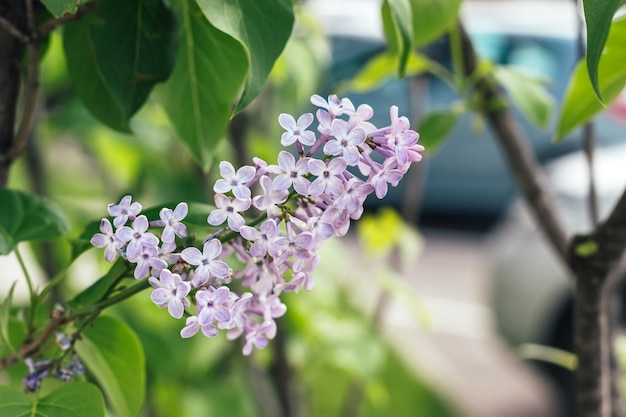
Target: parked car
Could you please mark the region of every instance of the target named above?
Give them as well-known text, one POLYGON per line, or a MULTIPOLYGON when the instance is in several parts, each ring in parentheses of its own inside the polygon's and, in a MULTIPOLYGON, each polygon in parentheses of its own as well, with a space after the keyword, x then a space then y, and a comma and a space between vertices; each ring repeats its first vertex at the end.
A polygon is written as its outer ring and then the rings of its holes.
MULTIPOLYGON (((415 205, 406 198, 420 200, 420 225, 485 231, 506 213, 516 194, 516 185, 497 144, 488 128, 477 130, 473 127, 474 115, 469 114, 462 118, 443 147, 435 154, 426 158, 426 167, 418 174, 409 176, 381 202, 370 200, 369 207, 374 210, 380 204, 392 204, 398 208, 415 205), (420 193, 413 192, 414 187, 423 187, 420 193)), ((578 36, 579 24, 576 5, 568 0, 536 1, 483 1, 463 2, 462 18, 479 54, 499 64, 529 69, 549 81, 546 88, 556 99, 555 113, 564 94, 571 72, 579 58, 578 36)), ((380 1, 374 0, 310 0, 308 4, 324 24, 332 39, 331 93, 333 85, 354 76, 367 61, 385 49, 380 20, 380 1)), ((414 123, 429 111, 446 107, 459 98, 457 94, 442 81, 430 74, 419 78, 422 88, 416 93, 409 79, 392 79, 373 91, 363 94, 348 94, 355 104, 367 102, 377 110, 374 123, 384 123, 388 117, 386 110, 390 105, 398 105, 402 113, 410 116, 414 123)), ((539 129, 514 109, 515 114, 536 156, 542 164, 581 147, 581 134, 576 132, 556 147, 552 142, 553 128, 539 129)), ((600 116, 597 123, 598 143, 602 146, 621 140, 619 133, 621 126, 607 116, 600 116)), ((452 66, 448 39, 444 37, 425 48, 423 52, 446 67, 452 66)))

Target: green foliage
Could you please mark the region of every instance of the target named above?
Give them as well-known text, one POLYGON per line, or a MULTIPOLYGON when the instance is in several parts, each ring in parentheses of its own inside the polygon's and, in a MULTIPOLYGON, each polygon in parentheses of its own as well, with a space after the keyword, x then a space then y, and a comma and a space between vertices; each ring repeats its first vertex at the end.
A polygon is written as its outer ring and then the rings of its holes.
POLYGON ((172 71, 175 55, 174 31, 175 21, 173 14, 160 0, 109 0, 100 3, 97 10, 85 18, 67 25, 64 34, 64 45, 72 81, 80 98, 93 115, 111 128, 122 131, 129 131, 129 120, 138 109, 143 105, 155 84, 166 80, 172 71))
POLYGON ((382 6, 382 15, 384 30, 388 43, 393 47, 389 51, 400 58, 397 66, 399 77, 404 77, 406 72, 406 67, 413 44, 413 37, 412 14, 410 0, 385 0, 382 6))
POLYGON ((460 117, 463 113, 462 110, 452 107, 453 108, 437 110, 430 112, 423 117, 418 125, 417 130, 420 134, 420 143, 425 147, 425 151, 430 155, 435 154, 444 143, 456 126, 460 117))
POLYGON ((73 308, 85 307, 96 303, 103 300, 114 288, 117 283, 129 272, 129 265, 122 259, 118 259, 103 277, 97 280, 90 286, 81 292, 68 302, 68 305, 73 308))
MULTIPOLYGON (((588 121, 600 112, 603 108, 602 104, 598 101, 582 61, 580 61, 570 80, 565 96, 561 111, 555 136, 555 141, 560 141, 568 134, 588 121)), ((605 102, 609 104, 615 99, 626 84, 626 67, 624 63, 626 59, 626 18, 620 18, 612 23, 611 28, 598 69, 598 77, 601 94, 605 102)))
POLYGON ((82 0, 41 0, 41 1, 51 14, 55 16, 55 17, 59 17, 67 13, 74 14, 77 10, 82 0))
POLYGON ((411 0, 413 23, 413 42, 414 46, 422 46, 440 37, 456 23, 458 18, 461 2, 461 0, 411 0))
POLYGON ((11 308, 12 304, 13 294, 15 287, 15 281, 12 285, 6 298, 0 305, 0 341, 5 349, 0 349, 0 352, 4 351, 13 353, 16 351, 11 341, 9 330, 9 325, 11 308))
POLYGON ((264 0, 261 8, 258 0, 196 0, 205 16, 214 27, 229 35, 240 42, 246 53, 248 60, 248 72, 244 89, 235 110, 237 112, 243 109, 258 95, 265 83, 276 60, 282 51, 291 34, 294 21, 292 0, 264 0))
POLYGON ((195 159, 201 163, 206 168, 212 160, 215 146, 224 135, 231 112, 232 106, 243 83, 247 69, 247 60, 245 52, 240 43, 211 25, 194 2, 190 0, 182 0, 174 5, 179 21, 179 34, 178 57, 171 77, 160 90, 160 100, 177 131, 179 138, 187 145, 195 159))
POLYGON ((136 417, 140 414, 145 395, 146 373, 144 351, 138 338, 130 327, 120 320, 109 316, 101 316, 88 328, 83 332, 81 340, 75 344, 76 350, 86 367, 102 388, 112 409, 118 417, 136 417))
POLYGON ((26 241, 49 240, 59 237, 66 233, 68 229, 67 221, 57 206, 48 200, 33 194, 22 191, 7 189, 0 189, 0 235, 0 255, 5 255, 11 252, 19 242, 26 241))
POLYGON ((599 100, 603 102, 603 96, 599 80, 599 65, 607 38, 611 27, 611 23, 616 11, 624 2, 624 0, 584 0, 583 3, 585 18, 587 41, 587 53, 586 60, 588 73, 594 92, 599 100))
POLYGON ((105 417, 104 399, 98 388, 91 384, 76 382, 60 386, 41 399, 24 393, 20 390, 5 386, 0 386, 0 415, 5 416, 69 417, 105 417))
POLYGON ((538 126, 546 128, 550 122, 553 108, 554 108, 554 99, 545 89, 542 84, 541 80, 519 71, 512 67, 502 66, 495 66, 494 73, 496 79, 506 90, 511 100, 522 112, 529 120, 538 126))

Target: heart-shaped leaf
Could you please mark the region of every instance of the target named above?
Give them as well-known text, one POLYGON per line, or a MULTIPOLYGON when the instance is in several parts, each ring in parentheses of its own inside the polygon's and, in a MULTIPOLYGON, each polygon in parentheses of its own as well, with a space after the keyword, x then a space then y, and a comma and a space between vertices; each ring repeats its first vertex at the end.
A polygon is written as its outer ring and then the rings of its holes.
POLYGON ((58 207, 48 200, 36 195, 22 191, 7 189, 0 189, 0 236, 0 255, 7 255, 19 242, 35 240, 47 240, 56 238, 66 233, 68 229, 68 224, 58 207))
POLYGON ((145 395, 146 376, 144 351, 138 338, 130 327, 118 319, 108 316, 101 316, 89 327, 82 333, 82 337, 75 347, 83 363, 95 378, 103 390, 112 409, 118 417, 136 417, 140 414, 145 395))
POLYGON ((44 397, 39 399, 14 388, 6 386, 0 386, 0 415, 5 416, 69 417, 105 417, 104 399, 97 387, 92 384, 80 382, 72 382, 60 386, 44 397))

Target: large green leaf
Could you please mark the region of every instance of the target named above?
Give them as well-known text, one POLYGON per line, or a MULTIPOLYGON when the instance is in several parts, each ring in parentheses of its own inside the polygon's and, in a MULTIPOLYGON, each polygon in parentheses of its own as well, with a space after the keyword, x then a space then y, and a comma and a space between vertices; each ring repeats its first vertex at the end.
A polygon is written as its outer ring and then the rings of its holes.
POLYGON ((87 288, 78 294, 67 303, 72 308, 86 307, 103 300, 105 297, 115 286, 130 270, 128 261, 119 258, 112 266, 107 273, 87 288))
POLYGON ((117 417, 135 417, 140 414, 145 396, 146 373, 144 352, 137 336, 130 327, 118 319, 108 316, 100 316, 93 324, 84 331, 80 340, 75 346, 80 358, 102 388, 112 409, 117 417))
POLYGON ((35 240, 47 240, 56 238, 67 232, 68 224, 58 207, 49 201, 36 195, 21 191, 8 189, 0 189, 0 255, 5 255, 12 251, 19 242, 35 240))
POLYGON ((463 112, 454 108, 447 109, 436 110, 427 114, 420 122, 417 129, 420 135, 420 142, 425 148, 426 152, 430 155, 435 154, 443 144, 457 125, 459 119, 463 112))
POLYGON ((239 111, 246 107, 259 93, 264 85, 276 60, 283 50, 291 34, 294 21, 292 0, 265 0, 261 2, 257 0, 196 0, 205 16, 214 27, 236 39, 240 42, 246 52, 249 63, 248 74, 243 92, 235 110, 239 111))
MULTIPOLYGON (((555 141, 560 141, 569 133, 589 120, 604 109, 602 105, 597 99, 582 60, 576 68, 569 83, 562 107, 555 137, 555 141)), ((617 97, 626 84, 626 46, 626 18, 622 18, 613 22, 598 69, 599 84, 603 98, 608 105, 617 97)))
POLYGON ((413 42, 415 46, 420 46, 432 41, 442 35, 457 21, 461 4, 461 0, 411 0, 413 23, 413 42))
POLYGON ((175 10, 179 17, 180 24, 178 57, 172 76, 159 90, 162 103, 179 136, 186 144, 195 158, 205 167, 211 162, 213 149, 223 136, 229 120, 233 104, 243 83, 248 66, 245 52, 240 43, 212 26, 192 0, 180 0, 175 3, 175 10))
POLYGON ((77 10, 81 0, 41 0, 41 1, 51 14, 55 16, 55 17, 59 17, 67 13, 74 14, 77 10))
POLYGON ((413 27, 412 14, 410 0, 385 0, 382 6, 382 12, 384 31, 391 47, 390 51, 398 55, 399 57, 398 73, 399 77, 404 77, 409 56, 413 46, 413 27))
POLYGON ((135 112, 143 105, 155 84, 167 80, 172 70, 175 57, 175 18, 170 9, 160 0, 108 0, 100 3, 98 9, 91 15, 67 26, 64 35, 64 43, 70 75, 79 97, 94 116, 112 128, 123 131, 129 131, 128 122, 135 112))
POLYGON ((542 81, 512 67, 500 66, 495 66, 494 73, 496 79, 506 90, 511 100, 522 112, 529 120, 538 126, 545 128, 549 124, 554 106, 554 99, 542 85, 542 81))
POLYGON ((60 386, 44 397, 39 399, 14 388, 0 385, 0 415, 8 417, 30 416, 37 417, 105 417, 105 411, 104 400, 98 388, 91 384, 80 382, 72 382, 60 386))
POLYGON ((599 100, 603 100, 602 94, 599 83, 598 68, 606 40, 607 40, 613 17, 616 11, 624 2, 624 0, 584 0, 583 3, 587 33, 587 55, 586 60, 589 77, 595 93, 599 100))

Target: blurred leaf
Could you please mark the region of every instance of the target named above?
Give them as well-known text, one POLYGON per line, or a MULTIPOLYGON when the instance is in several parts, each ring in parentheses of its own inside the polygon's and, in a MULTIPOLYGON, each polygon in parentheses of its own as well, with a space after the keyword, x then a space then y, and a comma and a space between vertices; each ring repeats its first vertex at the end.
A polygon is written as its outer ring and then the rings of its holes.
POLYGON ((495 66, 494 73, 496 79, 506 90, 511 100, 531 122, 540 127, 544 128, 548 126, 554 106, 554 99, 542 85, 541 81, 511 67, 503 66, 495 66))
POLYGON ((413 23, 413 45, 418 47, 426 44, 436 39, 442 35, 457 21, 461 4, 461 0, 411 0, 413 23))
MULTIPOLYGON (((350 81, 338 88, 356 93, 363 93, 371 91, 377 88, 386 81, 397 76, 396 71, 398 67, 398 56, 385 52, 375 56, 367 62, 359 72, 350 81)), ((406 63, 405 75, 409 77, 418 75, 428 70, 429 66, 429 60, 422 55, 416 52, 411 52, 406 63)))
MULTIPOLYGON (((587 73, 581 60, 577 66, 570 80, 564 99, 554 140, 559 142, 572 131, 587 122, 603 109, 594 92, 587 73)), ((604 101, 608 105, 614 100, 623 89, 626 84, 626 47, 626 18, 621 18, 613 22, 599 66, 598 71, 599 83, 604 101)))
POLYGON ((173 73, 169 79, 159 90, 160 100, 177 131, 179 137, 188 147, 194 157, 205 169, 212 160, 214 148, 223 136, 227 127, 233 104, 245 78, 248 67, 245 50, 240 43, 212 26, 192 0, 182 0, 174 4, 180 23, 178 56, 173 73))
POLYGON ((140 414, 145 396, 146 373, 144 352, 139 340, 131 328, 120 320, 109 316, 100 316, 82 333, 82 337, 75 345, 76 350, 86 367, 94 376, 103 390, 113 410, 118 417, 135 417, 140 414))
POLYGON ((59 417, 105 417, 105 411, 104 400, 101 393, 94 385, 81 382, 72 382, 60 386, 41 399, 26 394, 19 390, 5 386, 0 386, 0 415, 9 417, 18 416, 59 417))
POLYGON ((71 256, 70 260, 74 260, 78 258, 81 254, 90 249, 94 247, 93 246, 90 241, 95 234, 100 233, 100 229, 101 220, 95 220, 89 222, 83 231, 78 238, 67 239, 71 247, 71 256))
POLYGON ((587 54, 586 59, 588 74, 594 91, 598 99, 603 102, 603 98, 599 83, 599 75, 598 71, 601 58, 609 33, 613 17, 618 8, 624 3, 624 0, 583 0, 587 39, 587 54))
POLYGON ((67 13, 74 14, 77 10, 81 0, 40 0, 48 10, 55 17, 59 17, 67 13))
POLYGON ((175 58, 175 46, 174 39, 175 19, 169 8, 161 0, 109 0, 100 3, 96 11, 82 19, 67 25, 64 34, 64 44, 71 80, 79 96, 85 105, 94 116, 113 129, 129 132, 129 119, 143 105, 155 84, 167 80, 172 70, 175 58))
POLYGON ((9 331, 9 322, 12 303, 13 293, 15 288, 16 282, 13 282, 6 298, 0 305, 0 332, 1 340, 4 346, 9 353, 13 353, 16 351, 14 347, 11 342, 9 331))
POLYGON ((248 73, 244 89, 234 112, 238 112, 244 108, 258 95, 265 83, 276 60, 284 48, 291 34, 294 21, 292 0, 265 0, 261 3, 256 0, 196 0, 205 16, 214 27, 229 35, 240 42, 246 53, 248 60, 248 73))
POLYGON ((42 197, 22 191, 3 188, 0 192, 0 235, 0 255, 5 255, 11 252, 19 242, 35 240, 47 240, 56 238, 66 233, 68 229, 67 221, 57 206, 42 197))
POLYGON ((90 286, 78 294, 68 302, 69 307, 73 309, 88 306, 96 303, 104 299, 104 298, 123 277, 128 273, 130 269, 127 261, 123 259, 118 258, 105 275, 100 278, 90 286))
POLYGON ((388 39, 394 39, 391 42, 392 48, 391 52, 398 57, 397 73, 399 77, 404 77, 409 56, 413 47, 413 37, 412 14, 410 0, 385 0, 382 7, 383 23, 385 26, 384 31, 388 39))
POLYGON ((454 109, 445 109, 432 111, 422 118, 416 130, 420 133, 419 143, 423 145, 427 153, 431 155, 435 154, 447 139, 456 126, 460 117, 463 113, 453 108, 454 109))
POLYGON ((573 353, 560 349, 549 346, 530 343, 526 343, 521 345, 517 348, 517 352, 520 357, 524 359, 540 360, 549 363, 562 367, 570 371, 575 371, 578 365, 578 361, 577 356, 573 353))
POLYGON ((359 221, 357 231, 359 238, 359 242, 368 254, 382 257, 388 254, 396 247, 400 245, 400 237, 402 228, 405 226, 403 221, 399 214, 394 210, 390 208, 383 208, 376 214, 369 214, 362 217, 359 221))

